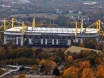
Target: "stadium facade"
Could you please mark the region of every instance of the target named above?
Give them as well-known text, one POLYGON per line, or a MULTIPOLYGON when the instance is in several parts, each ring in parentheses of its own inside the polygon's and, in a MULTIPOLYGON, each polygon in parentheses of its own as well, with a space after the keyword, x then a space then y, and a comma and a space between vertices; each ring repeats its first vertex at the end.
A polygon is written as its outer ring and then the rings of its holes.
POLYGON ((76 28, 55 28, 51 27, 53 28, 49 27, 51 28, 47 27, 48 28, 44 27, 28 27, 24 30, 24 34, 21 33, 22 29, 22 27, 15 27, 8 29, 4 31, 4 44, 8 43, 10 41, 14 41, 12 42, 18 45, 24 45, 22 44, 29 45, 34 45, 38 46, 37 45, 41 46, 45 45, 50 46, 57 46, 61 45, 65 46, 69 46, 74 42, 79 42, 79 43, 83 42, 83 39, 86 38, 96 38, 94 39, 98 40, 98 36, 96 32, 97 30, 98 29, 90 28, 92 29, 78 28, 76 31, 76 28), (75 37, 75 35, 77 31, 77 35, 75 37), (83 31, 85 32, 82 32, 83 31))

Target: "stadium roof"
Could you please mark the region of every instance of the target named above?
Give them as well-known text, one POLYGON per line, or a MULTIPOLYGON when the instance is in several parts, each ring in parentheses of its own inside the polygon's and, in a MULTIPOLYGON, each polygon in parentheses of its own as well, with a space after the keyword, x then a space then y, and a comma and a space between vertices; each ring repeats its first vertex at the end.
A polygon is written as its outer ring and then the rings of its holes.
MULTIPOLYGON (((30 33, 28 32, 32 33, 30 32, 39 33, 75 33, 76 32, 76 28, 55 28, 51 27, 53 28, 43 27, 33 27, 35 28, 31 27, 27 27, 26 31, 24 32, 30 33)), ((5 30, 5 32, 21 32, 22 28, 23 27, 15 27, 5 30)), ((93 28, 88 28, 90 29, 86 29, 85 33, 96 33, 97 31, 97 29, 93 28)), ((86 28, 80 29, 82 28, 78 28, 78 33, 81 33, 81 29, 83 32, 85 29, 86 28)))

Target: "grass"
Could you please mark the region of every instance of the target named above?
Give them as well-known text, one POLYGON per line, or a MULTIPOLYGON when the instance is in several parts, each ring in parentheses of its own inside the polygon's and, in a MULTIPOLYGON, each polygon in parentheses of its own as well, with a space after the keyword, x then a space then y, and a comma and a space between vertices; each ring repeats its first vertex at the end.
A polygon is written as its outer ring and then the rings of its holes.
MULTIPOLYGON (((59 16, 57 14, 53 14, 45 13, 36 13, 28 15, 31 17, 42 17, 46 18, 53 19, 57 18, 59 16)), ((14 15, 9 16, 11 17, 15 17, 13 18, 18 17, 22 17, 20 18, 29 17, 25 15, 27 14, 16 14, 14 15)))

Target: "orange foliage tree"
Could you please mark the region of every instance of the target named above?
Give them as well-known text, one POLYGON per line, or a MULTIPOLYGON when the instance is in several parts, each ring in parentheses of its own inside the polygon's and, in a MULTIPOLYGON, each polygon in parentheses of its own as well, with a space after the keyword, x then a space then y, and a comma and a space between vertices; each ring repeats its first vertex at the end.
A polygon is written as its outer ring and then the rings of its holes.
POLYGON ((83 43, 81 43, 80 42, 79 47, 84 47, 83 43))
POLYGON ((32 70, 34 70, 38 67, 36 65, 32 65, 31 69, 32 67, 32 70))
POLYGON ((100 65, 102 62, 103 61, 99 58, 96 58, 95 60, 95 64, 100 65))
POLYGON ((18 78, 26 78, 25 74, 20 74, 19 73, 18 78))
POLYGON ((46 60, 42 59, 39 64, 41 65, 45 65, 44 64, 46 60))
POLYGON ((40 60, 40 65, 51 66, 56 66, 56 63, 54 61, 48 60, 42 60, 41 62, 40 60))
POLYGON ((73 61, 73 57, 71 55, 69 56, 68 57, 68 61, 73 61))
POLYGON ((96 77, 99 78, 104 78, 104 66, 99 65, 96 73, 96 77))
POLYGON ((63 78, 78 78, 78 74, 77 76, 79 69, 76 67, 72 66, 64 70, 63 74, 63 78))
POLYGON ((90 66, 90 65, 89 61, 82 61, 84 62, 79 62, 79 67, 82 68, 89 68, 90 66))
POLYGON ((81 78, 94 78, 94 75, 91 69, 89 68, 85 68, 82 72, 81 78))

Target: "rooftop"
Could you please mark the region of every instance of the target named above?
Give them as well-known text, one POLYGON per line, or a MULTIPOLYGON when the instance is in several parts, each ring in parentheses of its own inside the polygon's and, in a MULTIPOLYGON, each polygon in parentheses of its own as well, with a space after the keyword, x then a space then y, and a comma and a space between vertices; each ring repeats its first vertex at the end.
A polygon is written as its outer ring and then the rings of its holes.
POLYGON ((98 52, 96 53, 102 52, 100 50, 92 49, 80 47, 74 46, 72 46, 66 50, 65 53, 66 54, 68 53, 66 52, 76 53, 80 53, 82 49, 83 50, 89 49, 91 51, 92 50, 98 52))
MULTIPOLYGON (((49 27, 51 28, 45 27, 33 27, 35 28, 31 27, 27 27, 25 31, 25 32, 32 33, 32 32, 37 33, 75 33, 76 32, 76 28, 55 28, 51 27, 53 28, 49 27)), ((13 33, 17 32, 21 32, 22 28, 23 27, 15 27, 5 30, 5 32, 15 32, 13 33)), ((88 28, 90 29, 86 29, 85 33, 96 33, 97 31, 97 29, 93 28, 88 28)), ((78 28, 78 33, 82 33, 80 32, 85 30, 85 28, 81 29, 82 28, 78 28)))

